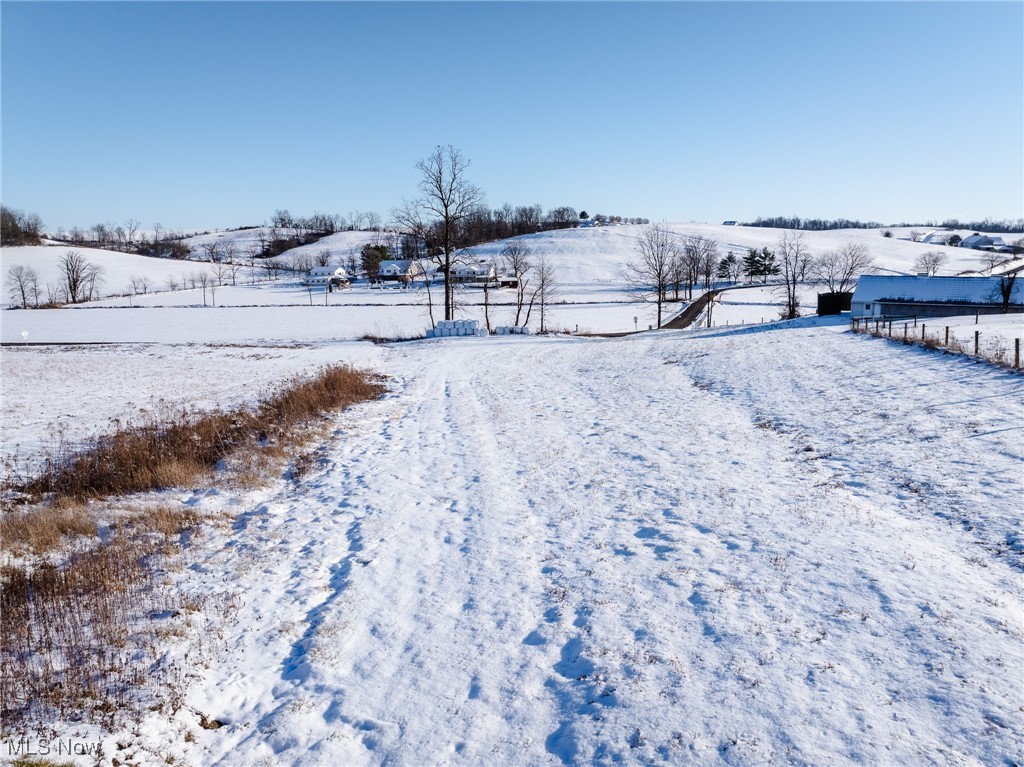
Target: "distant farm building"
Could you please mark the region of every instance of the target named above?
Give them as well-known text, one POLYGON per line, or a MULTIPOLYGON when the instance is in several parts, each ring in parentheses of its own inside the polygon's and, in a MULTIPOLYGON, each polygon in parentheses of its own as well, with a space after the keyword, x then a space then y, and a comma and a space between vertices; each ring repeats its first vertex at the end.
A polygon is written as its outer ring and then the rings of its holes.
MULTIPOLYGON (((1003 309, 1001 289, 1009 278, 1003 277, 950 277, 865 275, 860 278, 851 302, 851 318, 908 316, 929 317, 979 313, 984 314, 1002 313, 1003 309)), ((1024 279, 1018 279, 1013 285, 1008 308, 1009 312, 1024 312, 1024 279)))
POLYGON ((401 281, 410 282, 423 274, 423 270, 419 261, 413 260, 384 260, 380 262, 378 276, 380 280, 391 281, 401 281))
POLYGON ((452 268, 451 276, 453 282, 482 285, 495 282, 496 276, 496 270, 493 262, 483 259, 477 261, 455 264, 452 268))
POLYGON ((1002 238, 978 234, 974 234, 963 239, 959 247, 1007 253, 1012 252, 1012 248, 1006 244, 1002 238))
POLYGON ((925 234, 921 241, 924 244, 947 245, 952 234, 949 232, 936 231, 925 234))
POLYGON ((733 220, 725 220, 727 221, 723 221, 722 225, 725 226, 735 226, 737 225, 737 221, 733 220))
POLYGON ((346 269, 326 266, 324 267, 315 267, 309 271, 303 279, 303 284, 309 286, 329 286, 338 287, 347 286, 349 281, 346 269))

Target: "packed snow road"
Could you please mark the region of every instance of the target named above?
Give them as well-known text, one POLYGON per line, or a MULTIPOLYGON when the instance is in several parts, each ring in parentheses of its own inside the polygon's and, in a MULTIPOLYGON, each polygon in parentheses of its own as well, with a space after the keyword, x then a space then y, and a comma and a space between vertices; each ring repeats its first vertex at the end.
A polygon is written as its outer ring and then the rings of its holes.
POLYGON ((344 414, 313 471, 239 516, 231 535, 189 577, 240 592, 223 655, 188 694, 188 704, 229 725, 200 735, 187 757, 203 764, 518 764, 1011 763, 1022 758, 1021 472, 1024 387, 1018 375, 822 328, 760 333, 665 334, 625 339, 456 339, 394 346, 382 366, 393 382, 390 396, 344 414))

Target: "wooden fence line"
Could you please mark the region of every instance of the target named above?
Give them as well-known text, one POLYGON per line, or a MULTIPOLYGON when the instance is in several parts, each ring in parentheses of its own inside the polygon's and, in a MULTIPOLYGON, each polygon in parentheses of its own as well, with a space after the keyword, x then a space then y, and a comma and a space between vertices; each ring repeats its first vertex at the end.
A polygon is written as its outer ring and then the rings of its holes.
MULTIPOLYGON (((872 336, 897 340, 907 345, 915 345, 935 349, 940 348, 949 352, 974 356, 999 365, 1010 367, 1015 370, 1021 370, 1021 337, 1013 338, 1013 353, 1012 366, 1007 356, 1008 351, 999 346, 992 353, 982 353, 980 340, 982 331, 975 330, 973 336, 973 353, 969 352, 967 343, 950 334, 951 326, 945 326, 943 334, 928 335, 926 323, 921 323, 920 337, 910 335, 911 317, 902 323, 902 338, 894 337, 893 319, 883 320, 875 317, 873 329, 869 318, 851 318, 851 330, 855 333, 866 333, 872 336)), ((913 327, 918 327, 916 316, 913 320, 913 327)))

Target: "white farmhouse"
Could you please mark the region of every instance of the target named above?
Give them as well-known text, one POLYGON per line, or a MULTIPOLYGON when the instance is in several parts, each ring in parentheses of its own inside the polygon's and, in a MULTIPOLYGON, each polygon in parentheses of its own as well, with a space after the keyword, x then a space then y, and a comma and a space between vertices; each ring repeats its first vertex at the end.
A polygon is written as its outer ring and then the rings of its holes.
POLYGON ((489 284, 497 279, 496 270, 493 262, 483 259, 477 261, 458 263, 452 266, 452 282, 489 284))
POLYGON ((422 266, 418 260, 382 260, 379 266, 378 277, 382 280, 410 282, 423 274, 422 266))
POLYGON ((326 266, 324 267, 315 267, 309 271, 307 275, 303 278, 303 284, 309 286, 347 286, 349 282, 348 276, 346 270, 340 267, 334 267, 326 266))

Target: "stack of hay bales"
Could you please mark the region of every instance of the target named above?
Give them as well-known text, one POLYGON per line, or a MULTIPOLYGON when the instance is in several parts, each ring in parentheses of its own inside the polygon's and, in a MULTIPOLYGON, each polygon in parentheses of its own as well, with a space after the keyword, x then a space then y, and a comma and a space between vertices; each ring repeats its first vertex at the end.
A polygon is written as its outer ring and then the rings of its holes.
POLYGON ((478 320, 445 320, 438 322, 435 328, 427 331, 426 338, 454 337, 465 336, 487 336, 488 332, 485 328, 481 328, 478 320))
POLYGON ((500 326, 495 328, 495 334, 500 335, 529 335, 530 333, 529 327, 525 326, 500 326))

